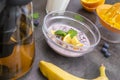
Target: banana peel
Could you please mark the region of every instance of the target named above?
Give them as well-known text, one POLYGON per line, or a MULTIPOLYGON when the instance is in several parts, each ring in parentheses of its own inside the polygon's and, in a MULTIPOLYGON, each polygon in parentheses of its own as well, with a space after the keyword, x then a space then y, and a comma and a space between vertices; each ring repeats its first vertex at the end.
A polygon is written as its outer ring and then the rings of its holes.
POLYGON ((100 76, 94 79, 86 79, 77 77, 65 71, 53 64, 45 61, 41 61, 40 60, 39 65, 40 70, 44 76, 48 78, 48 80, 109 80, 105 73, 105 66, 103 65, 100 66, 100 76))

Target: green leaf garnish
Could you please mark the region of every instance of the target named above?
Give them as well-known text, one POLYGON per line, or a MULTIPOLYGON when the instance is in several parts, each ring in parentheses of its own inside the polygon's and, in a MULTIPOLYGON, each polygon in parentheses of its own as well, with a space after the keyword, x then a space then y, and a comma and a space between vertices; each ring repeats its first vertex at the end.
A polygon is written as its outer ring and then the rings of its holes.
POLYGON ((57 30, 55 33, 55 35, 62 36, 63 37, 67 35, 67 33, 66 32, 61 30, 57 30))
POLYGON ((71 35, 69 36, 72 38, 77 35, 77 31, 73 29, 71 29, 66 33, 71 35))
POLYGON ((83 21, 83 18, 79 15, 75 15, 74 18, 79 21, 83 21))
POLYGON ((33 17, 34 19, 38 19, 39 17, 39 13, 35 12, 37 13, 33 13, 33 17))

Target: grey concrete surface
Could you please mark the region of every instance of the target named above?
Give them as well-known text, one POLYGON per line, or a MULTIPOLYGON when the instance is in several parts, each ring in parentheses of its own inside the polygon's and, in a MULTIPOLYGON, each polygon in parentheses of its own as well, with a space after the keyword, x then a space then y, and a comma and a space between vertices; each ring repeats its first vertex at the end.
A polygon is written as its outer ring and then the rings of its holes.
MULTIPOLYGON (((34 10, 34 12, 39 12, 40 14, 40 25, 37 27, 35 27, 35 44, 36 42, 35 49, 35 58, 33 63, 32 68, 28 73, 19 79, 17 80, 47 80, 41 73, 38 66, 40 60, 43 60, 48 61, 58 66, 64 70, 76 76, 86 78, 94 78, 98 76, 99 74, 99 68, 100 64, 104 64, 106 67, 106 71, 107 75, 109 78, 109 80, 120 80, 120 44, 115 44, 109 43, 110 45, 109 52, 110 50, 111 56, 109 58, 105 58, 101 52, 100 51, 101 48, 103 43, 107 41, 103 40, 102 38, 98 46, 91 52, 80 57, 76 58, 70 58, 62 56, 53 51, 47 44, 45 40, 45 38, 42 32, 42 29, 43 19, 46 14, 45 8, 46 6, 46 0, 33 0, 34 10)), ((76 12, 83 15, 88 18, 99 27, 100 25, 99 21, 98 20, 98 16, 97 18, 96 13, 90 13, 84 10, 81 5, 79 0, 71 0, 69 5, 68 6, 67 10, 71 11, 76 12)), ((106 0, 106 3, 112 4, 116 2, 119 2, 119 0, 106 0)))

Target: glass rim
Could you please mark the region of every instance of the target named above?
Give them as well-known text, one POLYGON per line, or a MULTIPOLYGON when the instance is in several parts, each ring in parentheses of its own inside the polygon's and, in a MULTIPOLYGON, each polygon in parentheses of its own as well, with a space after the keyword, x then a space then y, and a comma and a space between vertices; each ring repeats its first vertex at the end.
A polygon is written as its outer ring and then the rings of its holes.
MULTIPOLYGON (((79 15, 85 19, 86 21, 90 22, 90 25, 91 23, 96 30, 98 34, 98 36, 96 37, 98 37, 94 44, 91 45, 91 43, 88 49, 87 48, 86 52, 88 50, 91 48, 95 47, 100 41, 101 37, 100 31, 99 30, 94 23, 87 18, 83 16, 80 14, 74 12, 68 11, 53 11, 49 13, 48 13, 44 18, 42 29, 44 30, 42 30, 46 38, 50 40, 50 42, 54 43, 53 44, 58 46, 64 49, 65 49, 65 48, 59 45, 50 39, 48 35, 45 33, 47 30, 48 33, 47 29, 46 25, 47 27, 46 22, 46 21, 49 15, 53 14, 54 13, 66 13, 64 12, 69 13, 79 15), (45 29, 45 32, 44 31, 45 29)), ((76 52, 82 52, 82 53, 86 51, 83 51, 77 51, 71 50, 69 51, 76 52)), ((81 22, 72 18, 70 19, 77 21, 75 22, 79 23, 81 22)), ((91 32, 90 29, 89 31, 91 32)), ((91 34, 93 35, 92 32, 91 34)), ((70 18, 70 17, 69 16, 69 18, 70 18)), ((67 50, 68 50, 68 49, 67 48, 67 50)))

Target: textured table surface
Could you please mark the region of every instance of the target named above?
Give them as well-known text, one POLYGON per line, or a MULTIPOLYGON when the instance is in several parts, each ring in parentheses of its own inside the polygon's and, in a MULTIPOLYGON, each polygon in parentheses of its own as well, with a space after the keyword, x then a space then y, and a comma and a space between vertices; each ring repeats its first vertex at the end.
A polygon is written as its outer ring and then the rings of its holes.
MULTIPOLYGON (((36 45, 35 50, 35 58, 33 63, 32 68, 26 75, 19 79, 17 80, 47 80, 41 73, 38 66, 39 61, 42 60, 48 61, 58 66, 68 72, 76 76, 86 78, 94 78, 98 76, 99 74, 99 65, 103 63, 106 67, 106 71, 107 75, 109 78, 109 80, 120 80, 120 44, 114 44, 110 43, 110 47, 109 50, 112 55, 108 58, 105 58, 100 51, 101 48, 103 43, 107 41, 101 40, 99 44, 96 49, 95 49, 91 52, 80 57, 76 58, 70 58, 64 57, 58 54, 51 49, 47 44, 45 40, 45 38, 42 32, 42 27, 43 19, 46 14, 45 8, 46 6, 46 0, 33 0, 34 10, 34 12, 39 12, 40 14, 40 25, 37 27, 35 27, 35 41, 36 45)), ((98 26, 97 27, 101 26, 96 15, 96 13, 90 13, 84 10, 81 5, 79 0, 71 0, 68 6, 67 10, 71 11, 76 12, 88 18, 94 23, 98 26)), ((106 0, 106 3, 112 4, 119 1, 120 0, 106 0)))

